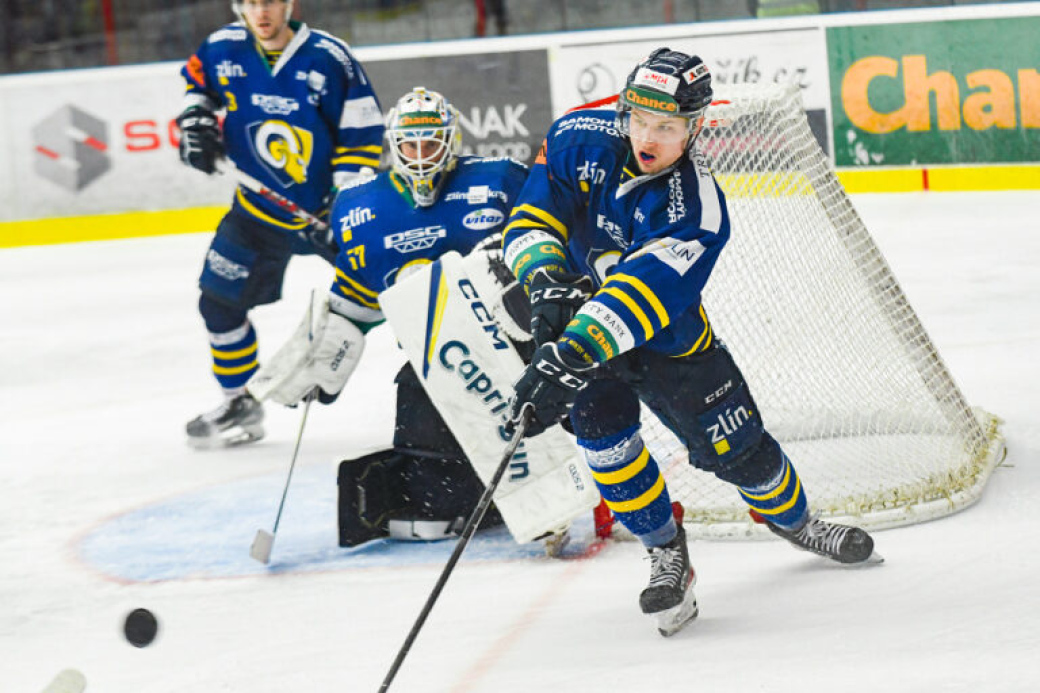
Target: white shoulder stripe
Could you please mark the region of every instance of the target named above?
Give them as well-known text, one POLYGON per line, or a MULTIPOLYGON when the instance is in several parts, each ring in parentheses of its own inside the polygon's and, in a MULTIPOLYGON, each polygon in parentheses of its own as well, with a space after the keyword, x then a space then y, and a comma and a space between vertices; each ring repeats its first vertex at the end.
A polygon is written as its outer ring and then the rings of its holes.
POLYGON ((702 229, 716 234, 721 230, 722 218, 722 203, 713 177, 704 159, 698 156, 692 160, 696 171, 702 212, 700 225, 702 229))

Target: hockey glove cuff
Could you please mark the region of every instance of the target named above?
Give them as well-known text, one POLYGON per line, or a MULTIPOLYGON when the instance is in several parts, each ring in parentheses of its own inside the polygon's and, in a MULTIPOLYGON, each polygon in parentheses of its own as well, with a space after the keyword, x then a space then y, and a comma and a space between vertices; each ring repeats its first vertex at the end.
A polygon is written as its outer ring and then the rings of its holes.
POLYGON ((552 342, 540 346, 534 353, 530 363, 514 386, 515 393, 511 403, 510 419, 506 429, 511 436, 524 411, 530 410, 532 415, 525 433, 526 437, 533 437, 543 432, 566 417, 579 392, 587 386, 589 377, 596 364, 585 363, 561 348, 558 344, 552 342))
POLYGON ((587 276, 540 269, 535 271, 530 284, 529 295, 531 306, 531 332, 536 345, 540 345, 556 340, 583 305, 591 297, 595 290, 592 280, 587 276))

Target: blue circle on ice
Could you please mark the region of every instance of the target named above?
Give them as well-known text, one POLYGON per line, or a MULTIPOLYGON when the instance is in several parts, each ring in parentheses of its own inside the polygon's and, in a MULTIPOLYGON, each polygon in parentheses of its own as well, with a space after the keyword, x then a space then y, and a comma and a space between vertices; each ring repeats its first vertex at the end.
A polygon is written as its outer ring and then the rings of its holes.
MULTIPOLYGON (((172 498, 113 517, 84 535, 77 548, 80 558, 94 569, 119 580, 141 582, 196 578, 215 578, 272 573, 347 570, 446 562, 455 546, 455 540, 427 542, 377 540, 352 548, 338 547, 336 480, 327 467, 297 469, 292 479, 269 564, 263 564, 250 557, 250 547, 259 528, 271 531, 285 481, 284 475, 271 475, 233 482, 172 498)), ((478 532, 466 548, 462 561, 514 560, 545 555, 541 541, 517 545, 504 526, 478 532)), ((584 547, 572 540, 566 553, 579 555, 584 547)))

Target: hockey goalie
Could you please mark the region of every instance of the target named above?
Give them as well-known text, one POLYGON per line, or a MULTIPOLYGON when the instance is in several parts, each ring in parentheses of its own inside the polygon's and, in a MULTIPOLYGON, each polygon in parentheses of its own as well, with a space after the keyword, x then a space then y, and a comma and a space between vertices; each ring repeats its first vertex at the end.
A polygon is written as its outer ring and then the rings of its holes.
MULTIPOLYGON (((461 145, 455 109, 439 94, 418 87, 400 100, 386 120, 393 168, 339 193, 330 217, 339 244, 335 281, 328 293, 316 292, 296 333, 252 379, 247 387, 255 398, 293 406, 315 392, 322 403, 334 402, 359 363, 367 331, 387 320, 410 361, 398 372, 395 432, 392 448, 340 463, 339 471, 339 539, 344 547, 381 537, 424 540, 458 534, 493 474, 508 439, 504 429, 512 384, 524 368, 520 350, 531 348, 526 297, 500 258, 501 229, 527 171, 517 162, 458 156, 461 145)), ((517 543, 545 537, 558 544, 571 519, 597 505, 600 496, 571 438, 559 426, 542 437, 521 443, 494 497, 494 510, 484 523, 504 522, 517 543)))

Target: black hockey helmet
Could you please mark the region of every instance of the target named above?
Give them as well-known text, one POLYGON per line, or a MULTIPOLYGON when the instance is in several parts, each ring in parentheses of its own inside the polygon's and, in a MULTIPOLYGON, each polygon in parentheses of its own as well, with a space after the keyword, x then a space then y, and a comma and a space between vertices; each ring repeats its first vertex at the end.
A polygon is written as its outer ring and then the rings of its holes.
POLYGON ((700 57, 686 54, 666 48, 659 48, 641 61, 628 76, 618 99, 618 110, 638 108, 670 115, 689 117, 698 117, 711 102, 713 94, 709 70, 700 57))

